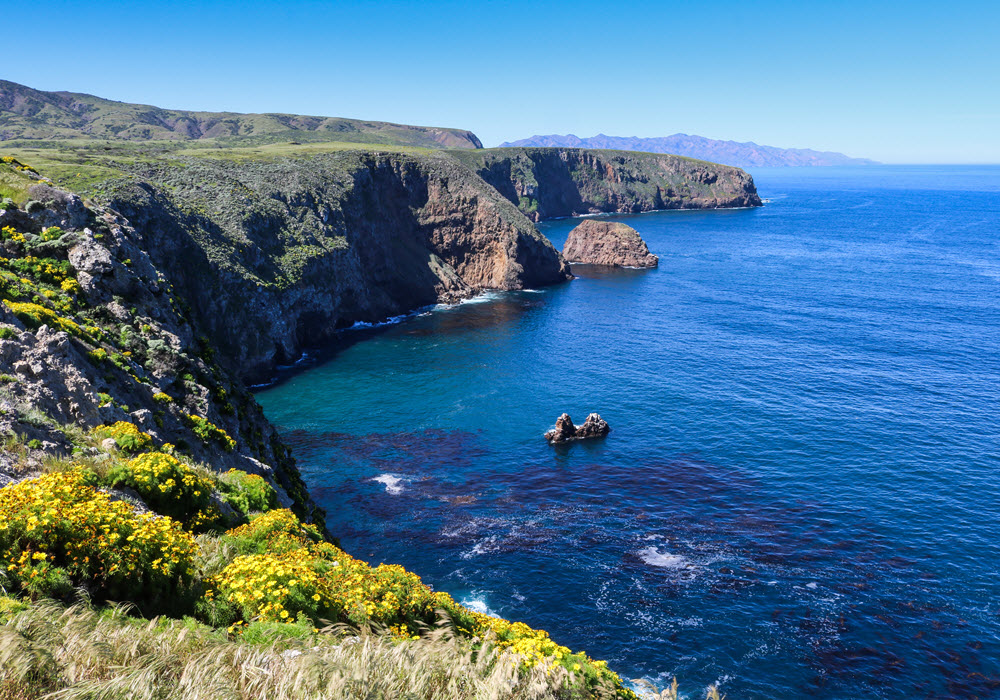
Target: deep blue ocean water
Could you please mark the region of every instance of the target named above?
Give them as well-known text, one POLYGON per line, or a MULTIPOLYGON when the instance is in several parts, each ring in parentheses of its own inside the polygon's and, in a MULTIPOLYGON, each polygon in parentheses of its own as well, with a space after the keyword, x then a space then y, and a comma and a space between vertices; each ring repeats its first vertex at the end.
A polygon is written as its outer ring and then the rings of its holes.
MULTIPOLYGON (((680 679, 682 692, 697 698, 713 682, 732 698, 1000 698, 1000 167, 874 167, 753 170, 765 207, 750 210, 668 212, 611 217, 635 226, 661 260, 658 270, 604 270, 575 266, 577 280, 540 291, 499 294, 417 315, 395 325, 349 332, 257 396, 292 446, 307 482, 347 550, 373 563, 398 562, 472 606, 547 629, 558 642, 606 660, 625 678, 680 679), (607 440, 551 448, 541 436, 564 410, 578 421, 598 411, 614 428, 607 440)), ((561 220, 539 225, 559 248, 576 220, 561 220)))

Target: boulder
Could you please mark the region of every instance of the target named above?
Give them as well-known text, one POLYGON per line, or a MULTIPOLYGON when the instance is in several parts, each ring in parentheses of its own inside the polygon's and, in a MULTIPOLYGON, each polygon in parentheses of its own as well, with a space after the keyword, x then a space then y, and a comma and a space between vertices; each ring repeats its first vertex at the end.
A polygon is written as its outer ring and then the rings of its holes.
POLYGON ((590 413, 582 426, 575 426, 568 414, 564 413, 557 419, 555 428, 545 433, 545 438, 551 443, 555 444, 573 440, 605 437, 610 431, 610 426, 596 413, 590 413))
POLYGON ((587 219, 572 230, 569 234, 562 252, 568 262, 623 267, 649 268, 658 266, 658 257, 650 253, 646 244, 636 230, 622 223, 591 219, 587 219))

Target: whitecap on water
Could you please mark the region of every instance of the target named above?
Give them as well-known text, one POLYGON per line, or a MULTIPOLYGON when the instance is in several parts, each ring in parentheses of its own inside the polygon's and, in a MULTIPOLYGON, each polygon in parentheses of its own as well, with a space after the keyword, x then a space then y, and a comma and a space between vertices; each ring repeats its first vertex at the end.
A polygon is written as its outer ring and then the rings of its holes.
POLYGON ((383 484, 388 494, 396 495, 403 492, 403 480, 399 477, 389 474, 383 474, 373 478, 370 480, 383 484))
POLYGON ((478 597, 464 597, 459 601, 461 605, 476 612, 494 617, 498 617, 488 606, 485 601, 478 597))
POLYGON ((694 565, 685 557, 667 552, 662 552, 651 546, 640 550, 637 553, 644 563, 650 566, 661 568, 676 570, 686 570, 694 568, 694 565))

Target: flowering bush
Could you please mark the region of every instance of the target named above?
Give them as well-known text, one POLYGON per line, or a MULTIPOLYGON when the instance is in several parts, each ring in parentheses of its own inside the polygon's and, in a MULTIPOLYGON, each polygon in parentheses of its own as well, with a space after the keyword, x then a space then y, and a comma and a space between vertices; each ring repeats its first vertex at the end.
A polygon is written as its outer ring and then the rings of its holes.
POLYGON ((210 582, 223 600, 235 606, 244 620, 276 621, 294 619, 302 612, 312 618, 344 621, 359 625, 374 622, 394 626, 407 636, 434 622, 439 598, 414 575, 397 566, 371 567, 321 539, 315 528, 301 523, 289 510, 274 510, 227 533, 227 537, 243 544, 242 550, 254 552, 238 557, 210 582))
POLYGON ((151 452, 140 455, 113 469, 109 476, 112 485, 126 485, 134 489, 148 506, 159 513, 180 520, 191 529, 200 529, 218 519, 218 512, 212 507, 211 496, 214 484, 211 479, 203 476, 171 455, 158 452, 151 452))
POLYGON ((6 487, 0 493, 0 564, 13 587, 35 598, 44 595, 64 595, 72 584, 94 586, 105 596, 136 601, 151 600, 174 593, 179 585, 191 580, 197 547, 192 537, 170 518, 148 514, 138 515, 129 504, 111 499, 91 485, 92 475, 78 471, 54 473, 6 487))
POLYGON ((48 325, 75 336, 87 338, 87 334, 82 330, 78 324, 71 320, 60 316, 50 309, 35 303, 27 302, 16 302, 4 299, 3 303, 14 313, 16 317, 32 329, 37 329, 44 325, 48 325))
POLYGON ((193 431, 203 442, 207 443, 214 440, 228 451, 233 451, 236 446, 236 442, 223 430, 204 418, 196 415, 188 415, 187 419, 190 426, 193 431))
POLYGON ((127 453, 138 453, 153 446, 153 439, 149 434, 139 430, 137 426, 128 422, 120 421, 108 426, 101 426, 93 430, 94 434, 102 438, 113 438, 118 448, 127 453))
POLYGON ((375 623, 386 625, 401 637, 410 637, 436 622, 439 610, 446 611, 459 631, 470 637, 493 639, 497 647, 521 655, 527 667, 558 664, 573 672, 587 685, 610 681, 620 687, 621 680, 604 664, 553 642, 545 631, 470 610, 456 603, 448 593, 434 592, 414 574, 396 565, 369 566, 321 539, 316 528, 300 522, 289 510, 273 510, 225 534, 244 552, 208 583, 210 589, 206 596, 234 606, 243 621, 294 621, 302 615, 357 625, 375 623))
POLYGON ((65 293, 76 296, 82 293, 82 289, 77 280, 71 277, 68 277, 60 282, 60 287, 65 293))
POLYGON ((28 255, 24 257, 11 259, 5 263, 9 268, 23 275, 29 275, 36 279, 55 285, 59 284, 70 276, 70 263, 65 260, 60 261, 50 258, 40 258, 28 255))

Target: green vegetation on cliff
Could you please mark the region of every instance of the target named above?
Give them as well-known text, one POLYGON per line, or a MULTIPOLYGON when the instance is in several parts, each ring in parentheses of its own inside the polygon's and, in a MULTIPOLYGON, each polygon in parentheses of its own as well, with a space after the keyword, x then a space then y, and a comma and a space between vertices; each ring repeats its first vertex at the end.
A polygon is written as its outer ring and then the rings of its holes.
POLYGON ((665 209, 757 206, 761 204, 751 177, 740 169, 673 155, 619 151, 560 148, 497 148, 466 152, 452 151, 451 155, 472 169, 533 220, 590 213, 634 213, 665 209))

